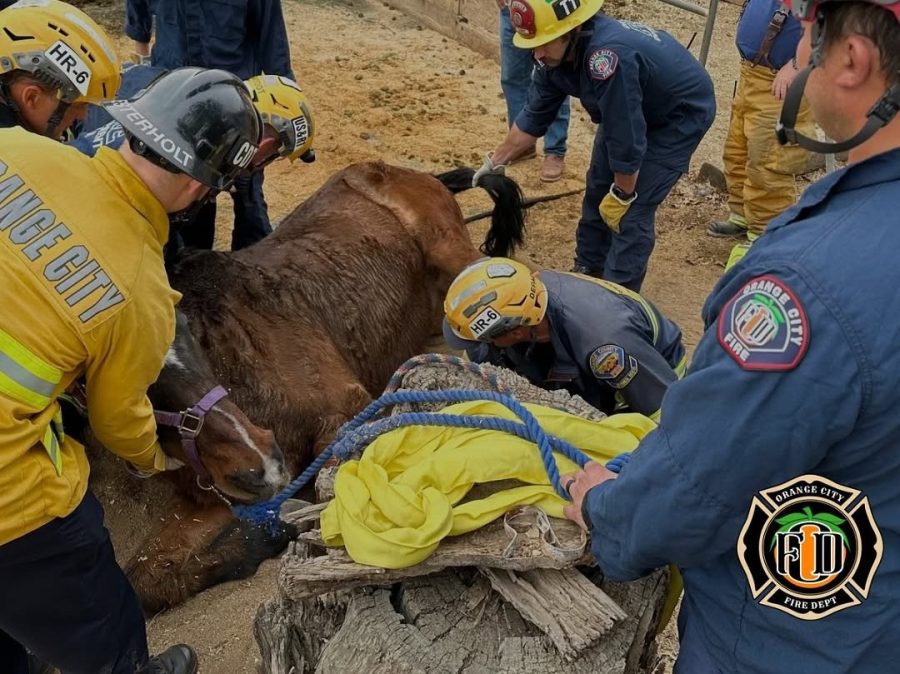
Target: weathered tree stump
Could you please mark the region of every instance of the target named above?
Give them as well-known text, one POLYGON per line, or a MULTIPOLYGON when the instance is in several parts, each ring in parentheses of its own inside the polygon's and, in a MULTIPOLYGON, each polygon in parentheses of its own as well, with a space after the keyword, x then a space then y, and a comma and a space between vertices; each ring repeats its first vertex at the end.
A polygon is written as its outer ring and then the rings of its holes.
MULTIPOLYGON (((387 570, 357 565, 340 549, 323 554, 315 527, 318 508, 306 508, 291 514, 302 532, 282 560, 278 596, 260 606, 254 629, 262 656, 261 672, 265 674, 464 674, 489 673, 630 674, 653 671, 657 663, 655 635, 668 587, 668 572, 662 570, 636 582, 621 584, 604 580, 596 568, 575 565, 588 561, 583 536, 570 522, 554 520, 556 548, 549 549, 527 530, 510 544, 501 522, 443 543, 428 561, 409 569, 387 570)), ((561 391, 543 392, 508 371, 493 370, 519 400, 549 404, 590 419, 603 416, 580 399, 561 391)), ((416 368, 404 378, 404 387, 418 389, 453 388, 485 389, 487 384, 470 373, 432 365, 416 368)), ((331 497, 333 474, 319 476, 318 497, 331 497)))
POLYGON ((411 579, 387 588, 365 588, 296 602, 281 596, 262 605, 257 616, 255 632, 262 656, 262 671, 268 674, 340 674, 359 673, 472 674, 479 672, 570 674, 636 673, 652 671, 656 660, 654 633, 667 585, 667 574, 661 571, 643 580, 626 584, 603 582, 600 586, 627 614, 597 641, 575 658, 567 659, 540 629, 524 619, 513 606, 492 589, 489 579, 465 567, 411 579))

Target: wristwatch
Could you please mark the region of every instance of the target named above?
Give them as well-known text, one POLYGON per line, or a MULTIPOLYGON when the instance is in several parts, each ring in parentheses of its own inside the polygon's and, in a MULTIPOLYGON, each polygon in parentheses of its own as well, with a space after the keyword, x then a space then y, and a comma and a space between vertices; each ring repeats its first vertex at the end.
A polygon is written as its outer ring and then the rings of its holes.
POLYGON ((610 191, 616 198, 623 202, 630 202, 636 196, 636 192, 626 193, 614 183, 611 186, 610 191))

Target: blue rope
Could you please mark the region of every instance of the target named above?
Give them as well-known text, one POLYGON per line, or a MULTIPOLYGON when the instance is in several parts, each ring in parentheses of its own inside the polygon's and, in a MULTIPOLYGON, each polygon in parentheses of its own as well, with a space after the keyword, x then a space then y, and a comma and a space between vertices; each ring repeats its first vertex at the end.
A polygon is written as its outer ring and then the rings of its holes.
MULTIPOLYGON (((411 425, 475 428, 506 432, 533 442, 537 445, 550 481, 557 493, 564 498, 571 499, 560 483, 559 471, 552 453, 554 449, 582 467, 590 460, 588 456, 563 439, 546 434, 534 416, 519 402, 508 395, 489 391, 459 390, 452 389, 436 391, 396 391, 387 393, 371 403, 353 419, 342 426, 333 442, 293 481, 280 493, 269 501, 247 506, 236 506, 232 509, 238 517, 259 525, 276 526, 281 505, 313 478, 330 458, 346 459, 384 432, 411 425), (399 404, 449 403, 486 400, 503 404, 520 418, 520 422, 492 417, 424 413, 420 412, 404 413, 372 422, 385 408, 399 404)), ((610 461, 606 467, 617 473, 630 457, 623 454, 610 461)))

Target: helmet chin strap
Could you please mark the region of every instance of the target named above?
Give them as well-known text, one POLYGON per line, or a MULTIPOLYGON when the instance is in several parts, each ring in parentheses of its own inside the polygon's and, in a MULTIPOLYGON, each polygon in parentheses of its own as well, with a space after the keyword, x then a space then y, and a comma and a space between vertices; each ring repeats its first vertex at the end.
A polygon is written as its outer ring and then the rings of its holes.
POLYGON ((218 196, 220 191, 210 188, 209 192, 203 197, 193 202, 188 206, 178 211, 169 214, 170 224, 176 227, 182 227, 193 222, 201 209, 211 200, 218 196))
POLYGON ((894 118, 900 109, 900 81, 889 88, 867 113, 866 123, 860 131, 848 140, 837 142, 823 142, 809 137, 797 131, 795 127, 806 84, 811 73, 821 62, 825 36, 825 20, 823 12, 819 12, 812 28, 812 52, 810 64, 797 75, 788 90, 776 128, 777 137, 780 144, 796 144, 810 151, 825 154, 840 153, 851 149, 865 142, 894 118))
POLYGON ((56 108, 48 120, 43 135, 58 141, 62 135, 62 133, 55 135, 54 134, 56 130, 60 125, 64 116, 70 105, 69 103, 62 100, 60 100, 56 108))

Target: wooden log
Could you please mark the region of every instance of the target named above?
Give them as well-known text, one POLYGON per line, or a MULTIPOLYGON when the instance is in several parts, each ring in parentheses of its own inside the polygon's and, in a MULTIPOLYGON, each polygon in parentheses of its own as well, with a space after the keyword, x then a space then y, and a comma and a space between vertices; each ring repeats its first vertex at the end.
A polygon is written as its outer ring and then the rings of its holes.
MULTIPOLYGON (((553 569, 571 568, 577 564, 591 564, 584 533, 573 523, 567 520, 552 520, 552 535, 544 530, 546 526, 535 509, 522 509, 467 535, 445 539, 431 556, 417 566, 401 569, 387 569, 359 564, 353 561, 343 549, 329 549, 327 554, 315 557, 294 554, 290 547, 283 557, 279 577, 279 587, 286 597, 296 601, 330 592, 345 590, 366 585, 383 586, 407 578, 435 573, 449 567, 485 567, 523 571, 540 568, 553 569)), ((315 508, 291 514, 294 518, 306 522, 315 508)), ((313 535, 301 534, 301 540, 316 542, 317 532, 309 532, 313 535)))
POLYGON ((593 644, 613 627, 615 622, 626 618, 624 611, 597 586, 575 569, 554 570, 550 569, 531 570, 518 574, 513 572, 481 568, 481 572, 487 577, 493 588, 525 618, 548 636, 565 659, 571 660, 593 644))

